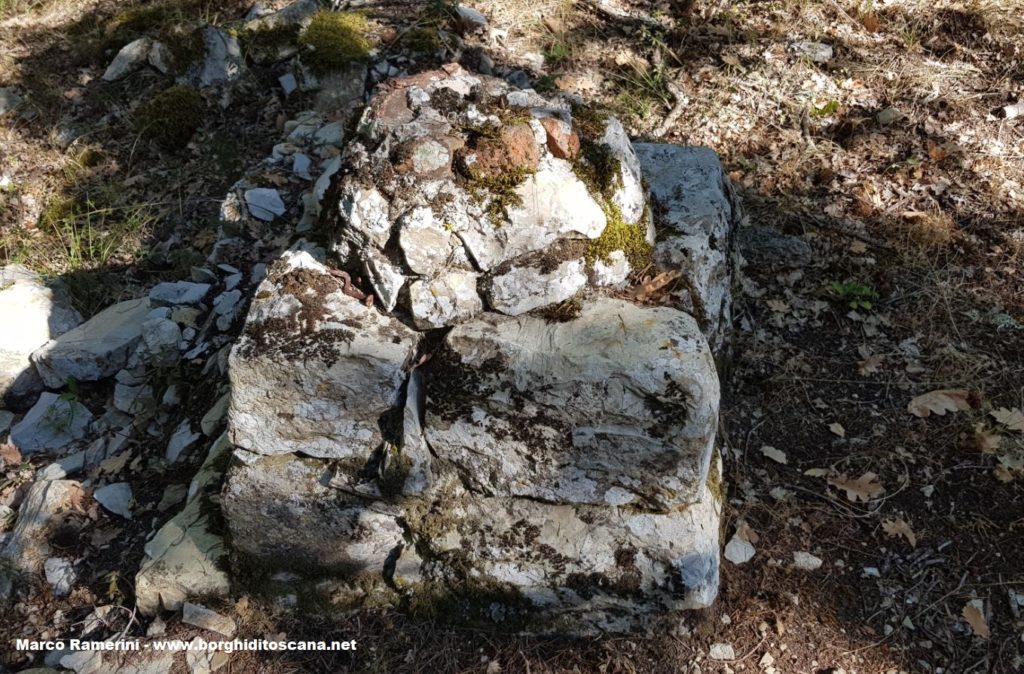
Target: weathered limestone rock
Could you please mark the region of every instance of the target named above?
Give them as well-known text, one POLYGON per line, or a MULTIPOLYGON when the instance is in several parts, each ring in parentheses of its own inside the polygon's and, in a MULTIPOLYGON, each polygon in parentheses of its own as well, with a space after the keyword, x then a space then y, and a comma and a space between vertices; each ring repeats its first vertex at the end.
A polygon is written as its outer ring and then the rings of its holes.
POLYGON ((61 480, 35 482, 31 485, 19 509, 14 530, 0 549, 0 564, 5 564, 20 572, 39 573, 45 560, 50 557, 49 538, 58 515, 80 506, 83 494, 80 484, 75 481, 61 480))
POLYGON ((103 80, 110 82, 122 79, 136 70, 147 61, 153 41, 147 37, 141 37, 123 46, 102 75, 103 80))
POLYGON ((63 288, 47 286, 38 275, 18 264, 0 268, 0 324, 18 327, 6 331, 0 349, 0 399, 16 406, 31 404, 33 396, 42 390, 43 383, 30 360, 31 353, 50 340, 58 337, 79 325, 83 318, 72 308, 69 296, 63 288))
POLYGON ((495 311, 508 315, 517 316, 537 308, 559 303, 572 297, 586 285, 585 261, 581 258, 563 260, 554 267, 547 259, 541 258, 532 263, 510 266, 506 270, 500 267, 489 277, 485 292, 489 307, 495 311))
POLYGON ((721 488, 716 446, 720 392, 715 360, 727 335, 737 205, 715 156, 661 145, 637 152, 617 120, 450 66, 380 84, 347 146, 318 177, 304 223, 328 234, 337 271, 296 248, 276 263, 256 294, 228 368, 232 386, 229 434, 236 447, 221 500, 237 565, 255 584, 286 597, 317 595, 343 607, 386 605, 527 631, 583 634, 651 629, 678 610, 709 606, 717 592, 721 488), (638 285, 658 272, 672 270, 685 294, 651 293, 638 285), (665 234, 655 241, 655 217, 665 234))
POLYGON ((436 455, 458 466, 464 481, 481 494, 526 497, 552 502, 642 506, 662 510, 692 503, 706 478, 717 428, 719 385, 709 348, 691 316, 667 307, 642 307, 619 300, 599 299, 585 304, 578 318, 556 324, 532 316, 509 319, 486 315, 453 328, 440 352, 424 366, 427 389, 425 437, 436 455))
POLYGON ((410 308, 414 323, 418 329, 423 330, 448 326, 470 318, 483 310, 483 304, 477 292, 477 275, 473 272, 454 270, 428 280, 416 280, 410 286, 410 308))
POLYGON ((199 597, 224 596, 230 591, 230 585, 224 562, 227 552, 223 539, 211 521, 211 498, 219 493, 222 474, 219 468, 232 447, 224 434, 212 444, 206 459, 189 486, 188 498, 184 509, 167 522, 145 546, 145 557, 135 579, 135 592, 138 609, 145 615, 155 615, 161 610, 178 610, 187 599, 199 597))
POLYGON ((365 457, 382 441, 381 418, 400 405, 406 367, 410 363, 419 338, 414 331, 343 293, 343 282, 331 276, 325 267, 305 252, 286 254, 257 290, 243 334, 231 353, 229 371, 232 388, 230 415, 231 439, 235 445, 262 454, 302 453, 325 458, 365 457))
POLYGON ((32 354, 31 358, 46 385, 53 388, 63 387, 71 377, 79 381, 95 381, 111 376, 124 367, 142 335, 142 323, 147 320, 150 307, 149 300, 144 298, 119 303, 105 309, 81 325, 46 343, 32 354))
POLYGON ((11 429, 10 439, 23 455, 27 455, 40 452, 51 452, 59 450, 74 442, 83 438, 93 417, 90 411, 78 401, 64 398, 52 393, 46 392, 41 394, 37 402, 19 423, 11 429))
POLYGON ((655 245, 655 260, 663 269, 680 270, 688 282, 679 299, 681 308, 694 314, 717 355, 731 327, 731 286, 736 263, 734 241, 736 228, 742 217, 741 209, 717 155, 709 149, 661 144, 638 143, 636 150, 644 169, 664 234, 655 245))

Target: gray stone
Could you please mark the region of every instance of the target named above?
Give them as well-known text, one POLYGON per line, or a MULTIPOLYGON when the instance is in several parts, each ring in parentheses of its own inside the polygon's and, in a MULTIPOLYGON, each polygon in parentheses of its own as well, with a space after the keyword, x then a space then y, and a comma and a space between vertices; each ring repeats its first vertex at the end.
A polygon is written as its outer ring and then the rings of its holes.
POLYGON ((341 283, 328 274, 326 268, 306 252, 286 253, 260 286, 251 305, 245 329, 231 353, 229 372, 232 388, 229 422, 232 440, 237 446, 263 454, 299 452, 318 457, 365 457, 381 443, 380 416, 401 405, 399 396, 405 377, 405 366, 412 358, 419 337, 412 330, 341 292, 341 283))
POLYGON ((296 153, 293 157, 292 170, 295 175, 305 180, 312 180, 312 176, 310 173, 310 169, 312 165, 312 161, 309 156, 303 153, 296 153))
POLYGON ((297 114, 295 119, 285 123, 284 131, 287 135, 287 140, 297 143, 304 143, 311 140, 316 131, 325 123, 323 118, 317 111, 304 111, 297 114))
POLYGON ((618 287, 624 285, 628 278, 632 268, 623 251, 618 250, 610 252, 605 259, 595 259, 592 266, 593 277, 595 285, 605 287, 618 287))
POLYGON ((415 325, 422 330, 438 328, 456 324, 477 314, 483 310, 483 304, 477 292, 477 274, 469 271, 453 270, 444 272, 433 278, 413 281, 409 287, 410 309, 415 325))
POLYGON ((293 92, 298 88, 298 84, 294 74, 289 72, 279 76, 278 80, 283 92, 287 98, 293 92))
POLYGON ((17 94, 15 89, 11 87, 4 87, 0 89, 0 117, 13 112, 22 104, 22 98, 17 94))
POLYGON ((659 228, 663 231, 655 246, 655 261, 664 270, 680 271, 687 282, 678 295, 680 306, 697 318, 716 356, 721 350, 731 326, 731 297, 734 274, 737 264, 734 241, 743 215, 728 178, 716 154, 710 149, 657 144, 637 144, 636 149, 660 219, 659 228))
POLYGON ((328 486, 333 470, 322 461, 285 454, 272 457, 262 457, 250 464, 238 462, 230 469, 223 496, 223 505, 233 547, 238 552, 269 567, 287 570, 302 569, 314 572, 318 569, 349 568, 358 573, 381 573, 386 562, 404 542, 404 532, 395 515, 389 513, 386 506, 345 498, 343 492, 328 486))
POLYGON ((144 615, 155 615, 161 610, 178 610, 189 598, 227 596, 231 586, 223 564, 227 551, 222 537, 210 519, 211 499, 219 493, 222 474, 218 467, 224 464, 225 455, 232 450, 225 434, 211 445, 206 459, 189 487, 188 498, 184 509, 168 521, 144 547, 145 557, 135 578, 135 592, 138 609, 144 615))
POLYGON ((43 390, 43 382, 30 360, 30 355, 41 346, 73 329, 82 322, 82 317, 72 307, 69 295, 61 285, 49 286, 37 275, 18 264, 0 268, 0 324, 18 327, 6 332, 0 348, 0 399, 18 407, 31 402, 33 396, 43 390))
POLYGON ((184 281, 164 282, 153 287, 149 293, 149 299, 155 305, 163 306, 194 305, 202 301, 211 288, 210 284, 184 281))
POLYGON ((399 233, 399 243, 408 267, 417 274, 431 275, 451 266, 470 268, 462 243, 435 215, 432 209, 427 207, 416 207, 398 219, 399 233))
POLYGON ((224 280, 224 286, 226 291, 231 291, 237 288, 243 279, 243 275, 240 272, 227 275, 224 280))
MULTIPOLYGON (((176 322, 168 318, 156 318, 145 321, 141 327, 143 341, 151 364, 158 367, 171 367, 177 364, 180 359, 179 344, 182 338, 181 330, 176 322)), ((168 316, 171 311, 167 310, 168 316)))
POLYGON ((478 10, 462 5, 457 5, 455 9, 457 22, 464 32, 474 32, 484 30, 488 24, 487 18, 478 10))
POLYGON ((618 185, 612 195, 612 203, 618 208, 623 220, 628 224, 640 223, 646 204, 646 191, 644 187, 640 161, 621 123, 616 118, 611 118, 606 122, 604 132, 598 142, 608 148, 612 157, 619 162, 618 185))
POLYGON ((118 53, 102 75, 103 80, 111 82, 121 79, 132 73, 147 62, 152 44, 152 40, 147 37, 141 37, 125 45, 118 53))
POLYGON ((108 484, 95 490, 94 495, 95 500, 107 510, 126 519, 132 519, 131 505, 132 503, 132 490, 130 485, 126 482, 108 484))
POLYGON ((580 259, 570 259, 561 262, 549 271, 545 271, 540 262, 536 265, 512 266, 508 271, 498 270, 484 286, 484 293, 490 308, 505 315, 517 316, 532 310, 561 302, 572 297, 587 284, 584 261, 580 259))
POLYGON ((330 122, 319 129, 313 136, 313 142, 315 146, 330 145, 341 148, 344 141, 344 126, 339 122, 330 122))
POLYGON ((193 625, 207 630, 216 632, 230 639, 234 636, 236 627, 235 623, 231 618, 224 616, 201 605, 185 602, 183 608, 182 623, 193 625))
POLYGON ((242 295, 241 290, 231 290, 218 296, 213 303, 214 313, 220 316, 231 315, 235 312, 242 295))
POLYGON ((5 410, 0 410, 0 436, 6 433, 10 428, 15 417, 15 413, 5 410))
POLYGON ((254 188, 245 191, 245 201, 249 211, 256 219, 270 222, 276 217, 282 215, 286 212, 286 208, 277 189, 271 188, 254 188))
POLYGON ((0 560, 18 571, 29 573, 39 573, 45 560, 51 556, 49 540, 60 514, 76 507, 83 495, 79 482, 65 480, 35 482, 29 486, 24 500, 18 509, 18 515, 12 534, 0 548, 0 560))
POLYGON ((79 451, 61 458, 49 465, 37 474, 37 480, 60 480, 77 474, 85 469, 87 456, 87 451, 79 451))
POLYGON ((212 26, 202 26, 201 31, 205 47, 205 54, 203 60, 199 65, 198 72, 193 78, 185 77, 203 87, 209 87, 237 80, 245 70, 245 62, 238 39, 228 33, 212 26))
POLYGON ((571 164, 563 160, 546 156, 535 174, 530 175, 515 191, 523 204, 507 208, 509 224, 497 227, 478 224, 474 227, 456 230, 477 263, 485 270, 525 253, 541 250, 561 237, 594 239, 600 236, 607 223, 605 213, 572 170, 571 164))
POLYGON ((379 191, 371 186, 363 186, 353 182, 347 182, 343 187, 338 204, 341 221, 346 228, 345 235, 358 245, 370 245, 383 249, 390 237, 391 229, 387 202, 379 191))
POLYGON ((200 425, 202 431, 205 436, 210 437, 216 433, 220 426, 230 406, 231 398, 230 392, 219 397, 210 410, 208 410, 201 420, 200 425))
POLYGON ((54 596, 59 597, 65 597, 69 595, 77 579, 77 574, 71 561, 64 558, 53 557, 46 560, 44 564, 44 571, 46 580, 51 586, 54 596))
POLYGON ((80 651, 75 651, 61 657, 60 662, 61 667, 72 670, 77 674, 98 674, 104 670, 103 651, 98 651, 82 650, 80 651))
POLYGON ((153 41, 148 54, 148 63, 162 74, 166 75, 170 72, 173 59, 172 53, 167 45, 159 41, 153 41))
POLYGON ((389 261, 384 255, 372 247, 364 251, 363 260, 364 270, 373 288, 380 305, 386 311, 391 312, 397 304, 400 292, 406 280, 401 268, 389 261))
POLYGON ((486 314, 457 326, 448 334, 444 349, 424 366, 428 389, 425 436, 435 455, 462 468, 467 483, 484 494, 528 497, 556 503, 580 503, 667 509, 694 503, 708 474, 718 422, 719 382, 707 343, 691 316, 666 307, 642 307, 619 300, 600 298, 585 303, 578 318, 566 323, 551 323, 535 317, 501 318, 486 314))
POLYGON ((806 40, 791 44, 790 49, 799 56, 803 56, 808 58, 815 63, 822 64, 826 63, 832 59, 834 54, 833 48, 828 44, 806 40))
POLYGON ((182 454, 195 444, 202 436, 192 430, 190 421, 187 419, 181 422, 176 428, 169 440, 165 452, 165 457, 169 462, 174 463, 178 461, 182 454))
POLYGON ((151 411, 155 405, 154 392, 152 386, 144 384, 132 385, 119 382, 115 385, 113 400, 114 409, 133 415, 145 414, 151 411))
MULTIPOLYGON (((275 31, 290 27, 294 27, 297 31, 307 25, 315 13, 321 9, 320 3, 316 0, 298 0, 275 12, 266 13, 246 21, 244 25, 244 31, 257 34, 267 31, 275 31)), ((291 57, 297 52, 297 45, 292 43, 278 44, 272 44, 265 47, 256 39, 254 47, 250 52, 250 56, 258 63, 269 63, 291 57)), ((267 42, 279 42, 273 40, 267 42)))
POLYGON ((93 415, 86 407, 77 401, 51 393, 45 392, 22 420, 13 427, 10 434, 10 440, 24 456, 40 452, 54 452, 84 438, 93 415))

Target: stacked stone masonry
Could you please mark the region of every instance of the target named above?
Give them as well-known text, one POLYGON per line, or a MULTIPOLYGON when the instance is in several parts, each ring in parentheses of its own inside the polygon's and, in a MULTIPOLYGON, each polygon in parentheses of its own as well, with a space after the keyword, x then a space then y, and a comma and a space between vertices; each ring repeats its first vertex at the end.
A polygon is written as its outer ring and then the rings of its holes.
POLYGON ((717 447, 720 387, 716 365, 726 354, 734 258, 732 240, 741 212, 716 156, 705 149, 631 143, 619 121, 453 66, 380 84, 321 195, 315 231, 328 243, 328 255, 298 245, 276 262, 254 296, 243 332, 230 355, 229 437, 236 448, 222 496, 235 565, 282 597, 325 597, 341 608, 386 605, 519 631, 586 634, 650 629, 679 610, 707 607, 717 594, 722 487, 717 447))

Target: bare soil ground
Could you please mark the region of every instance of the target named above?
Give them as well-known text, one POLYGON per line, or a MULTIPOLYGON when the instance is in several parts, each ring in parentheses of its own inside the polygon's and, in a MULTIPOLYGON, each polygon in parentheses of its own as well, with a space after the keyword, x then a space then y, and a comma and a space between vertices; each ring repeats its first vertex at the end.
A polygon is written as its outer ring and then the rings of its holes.
MULTIPOLYGON (((806 260, 751 255, 737 296, 736 333, 723 425, 728 504, 725 540, 738 533, 756 552, 746 564, 723 563, 722 593, 714 609, 687 617, 674 634, 578 641, 518 638, 420 623, 387 612, 340 619, 289 614, 248 600, 224 608, 241 619, 241 634, 358 639, 355 656, 262 657, 236 654, 226 671, 531 672, 802 672, 820 674, 1015 672, 1024 670, 1024 327, 1024 123, 999 112, 1024 93, 1024 20, 1015 1, 831 0, 627 2, 480 0, 491 26, 478 45, 497 62, 526 67, 541 87, 572 91, 617 111, 636 136, 715 148, 742 191, 752 224, 799 237, 812 248, 806 260), (820 64, 794 46, 803 41, 827 43, 834 53, 820 64), (950 410, 922 418, 907 409, 917 395, 950 390, 912 405, 950 410), (712 644, 730 644, 735 656, 728 661, 709 659, 712 644), (797 567, 805 552, 822 562, 814 571, 797 567)), ((111 54, 102 50, 103 26, 120 8, 109 2, 38 4, 0 0, 0 86, 20 86, 34 115, 0 125, 0 175, 11 179, 0 195, 0 258, 21 260, 69 280, 85 313, 166 277, 181 277, 211 242, 218 199, 246 164, 268 153, 281 115, 302 109, 302 99, 283 101, 273 93, 277 72, 268 68, 249 98, 210 118, 190 150, 171 156, 140 144, 129 123, 131 108, 159 82, 142 74, 114 86, 97 82, 111 54), (87 128, 86 136, 64 148, 62 129, 87 128)), ((79 615, 104 596, 98 586, 94 595, 24 607, 2 636, 36 633, 52 623, 54 610, 79 615)), ((381 26, 407 27, 422 5, 393 2, 365 6, 381 26)), ((188 4, 186 10, 208 18, 239 16, 244 6, 188 4)), ((141 540, 123 548, 127 589, 141 540)), ((185 626, 170 624, 171 634, 191 635, 185 626)))

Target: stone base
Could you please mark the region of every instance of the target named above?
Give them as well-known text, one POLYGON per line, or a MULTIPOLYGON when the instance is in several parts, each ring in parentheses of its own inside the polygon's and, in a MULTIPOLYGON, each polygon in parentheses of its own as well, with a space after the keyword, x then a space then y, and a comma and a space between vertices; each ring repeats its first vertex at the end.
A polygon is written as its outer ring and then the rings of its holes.
POLYGON ((270 588, 274 594, 330 603, 342 610, 370 606, 391 606, 429 617, 529 633, 581 635, 643 631, 659 624, 676 611, 708 607, 717 594, 721 503, 720 462, 716 460, 696 503, 663 513, 641 512, 628 507, 550 504, 527 499, 479 496, 465 491, 452 473, 438 477, 431 496, 384 501, 356 496, 336 480, 337 462, 287 455, 260 457, 239 449, 222 498, 236 559, 254 586, 270 588))

